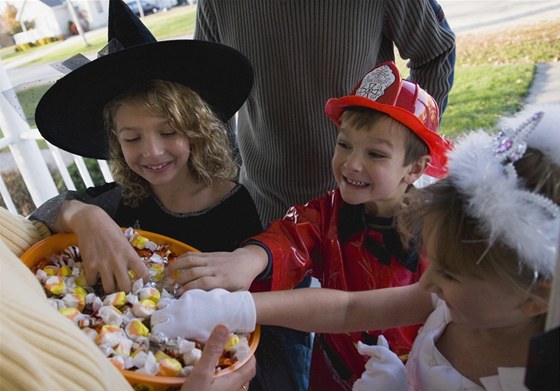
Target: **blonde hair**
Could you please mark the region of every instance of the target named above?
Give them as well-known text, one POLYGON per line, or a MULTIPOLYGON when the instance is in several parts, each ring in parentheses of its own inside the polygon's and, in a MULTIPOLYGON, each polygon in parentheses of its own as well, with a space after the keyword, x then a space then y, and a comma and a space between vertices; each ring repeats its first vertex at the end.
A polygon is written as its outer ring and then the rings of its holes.
MULTIPOLYGON (((515 251, 499 240, 489 243, 488 236, 481 222, 465 213, 468 200, 453 184, 452 178, 448 177, 429 186, 409 193, 405 198, 406 207, 397 214, 397 222, 403 236, 403 242, 408 243, 413 238, 419 238, 420 244, 429 249, 430 257, 445 269, 455 273, 481 278, 488 276, 494 276, 509 282, 519 293, 543 302, 548 302, 548 288, 550 282, 526 267, 515 251)), ((550 158, 536 149, 528 148, 523 157, 515 162, 516 171, 527 189, 541 194, 553 200, 556 204, 560 204, 560 168, 553 163, 550 158)))
POLYGON ((230 143, 224 123, 218 118, 208 104, 192 89, 182 84, 161 80, 152 80, 138 85, 124 92, 105 105, 103 116, 108 137, 109 151, 109 159, 114 180, 123 188, 123 198, 126 204, 134 206, 152 193, 150 183, 136 173, 127 165, 120 145, 116 136, 113 131, 115 115, 122 105, 129 105, 143 109, 151 115, 166 118, 171 127, 189 140, 190 148, 190 157, 187 164, 191 173, 196 180, 210 187, 214 181, 227 180, 233 180, 237 177, 238 167, 233 159, 230 143))

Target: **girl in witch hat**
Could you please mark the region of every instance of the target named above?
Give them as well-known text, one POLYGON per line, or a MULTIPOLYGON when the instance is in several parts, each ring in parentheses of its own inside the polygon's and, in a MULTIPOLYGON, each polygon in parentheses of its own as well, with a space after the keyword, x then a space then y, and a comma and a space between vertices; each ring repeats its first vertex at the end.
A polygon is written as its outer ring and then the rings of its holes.
POLYGON ((45 222, 53 232, 75 232, 79 239, 80 250, 85 261, 87 282, 93 284, 100 276, 106 292, 130 289, 129 268, 146 279, 147 270, 125 239, 119 227, 132 227, 155 232, 175 238, 203 251, 231 251, 247 237, 260 231, 261 224, 251 197, 243 186, 235 182, 237 167, 233 159, 224 121, 232 117, 244 102, 252 87, 253 73, 251 65, 242 54, 228 46, 201 41, 179 40, 157 42, 149 31, 121 0, 111 0, 109 14, 109 42, 104 55, 76 69, 58 81, 43 96, 36 109, 36 126, 47 141, 67 151, 85 157, 109 160, 115 182, 89 189, 85 192, 69 191, 48 201, 34 212, 30 218, 45 222))
MULTIPOLYGON (((34 212, 30 218, 42 221, 54 232, 72 231, 77 234, 88 283, 93 284, 100 276, 105 291, 130 290, 129 269, 147 280, 147 270, 121 232, 120 227, 131 227, 159 233, 186 243, 202 251, 233 251, 243 240, 263 230, 257 210, 247 190, 235 180, 238 168, 233 159, 224 123, 234 115, 245 101, 252 87, 253 71, 249 62, 241 53, 225 45, 195 40, 177 40, 157 42, 149 31, 121 0, 111 0, 109 14, 109 42, 104 55, 72 71, 50 88, 39 102, 36 112, 37 128, 50 143, 75 154, 109 161, 115 182, 89 189, 85 192, 69 191, 48 201, 34 212)), ((259 362, 258 373, 272 382, 279 391, 298 389, 285 349, 290 348, 278 338, 284 329, 263 327, 256 357, 259 362)), ((269 285, 263 281, 252 284, 252 290, 269 290, 269 285)), ((259 390, 259 381, 253 381, 250 388, 259 390)), ((194 269, 188 272, 191 276, 198 272, 194 269)))

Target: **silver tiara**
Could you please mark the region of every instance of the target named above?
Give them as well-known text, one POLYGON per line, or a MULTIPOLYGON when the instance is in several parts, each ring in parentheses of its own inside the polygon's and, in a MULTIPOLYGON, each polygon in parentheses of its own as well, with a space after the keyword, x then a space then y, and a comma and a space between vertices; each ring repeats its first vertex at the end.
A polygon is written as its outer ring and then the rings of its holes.
POLYGON ((524 265, 539 274, 549 278, 553 276, 560 226, 560 207, 550 199, 527 189, 517 176, 513 163, 523 156, 527 148, 529 136, 539 131, 539 139, 544 139, 553 145, 557 145, 560 135, 560 126, 542 127, 538 126, 545 113, 539 112, 534 114, 515 128, 502 129, 494 137, 483 131, 475 131, 468 134, 455 145, 449 156, 450 179, 467 198, 467 213, 480 221, 490 244, 499 239, 516 251, 524 265))

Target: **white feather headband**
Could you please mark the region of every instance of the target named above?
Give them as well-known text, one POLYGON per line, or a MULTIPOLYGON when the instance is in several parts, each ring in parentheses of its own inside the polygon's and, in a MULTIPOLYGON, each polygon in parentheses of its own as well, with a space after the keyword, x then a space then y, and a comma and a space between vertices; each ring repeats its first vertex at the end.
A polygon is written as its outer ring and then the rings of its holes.
POLYGON ((449 155, 449 178, 467 198, 468 202, 466 213, 482 222, 483 228, 488 235, 490 244, 499 239, 517 252, 524 265, 545 278, 552 278, 555 268, 557 248, 560 230, 560 207, 551 200, 526 189, 518 178, 512 163, 523 155, 528 145, 537 148, 550 157, 554 163, 560 165, 560 120, 553 121, 553 117, 558 117, 560 106, 552 110, 547 109, 545 115, 541 112, 529 117, 525 115, 520 123, 521 115, 507 120, 502 120, 501 124, 518 125, 515 129, 504 129, 494 136, 482 131, 475 131, 468 134, 460 141, 456 143, 453 151, 449 155), (547 117, 546 121, 538 122, 547 117))

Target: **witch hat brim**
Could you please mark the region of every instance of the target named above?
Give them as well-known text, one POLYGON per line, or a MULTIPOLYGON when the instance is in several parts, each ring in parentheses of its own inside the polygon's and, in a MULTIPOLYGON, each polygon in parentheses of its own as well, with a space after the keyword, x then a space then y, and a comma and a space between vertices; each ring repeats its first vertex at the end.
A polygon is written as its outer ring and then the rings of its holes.
POLYGON ((213 109, 220 119, 225 121, 232 117, 244 103, 250 93, 253 82, 253 72, 249 61, 240 53, 231 47, 206 41, 190 40, 173 40, 140 45, 101 57, 78 68, 56 82, 44 95, 36 108, 35 119, 38 129, 45 139, 54 145, 69 152, 86 157, 101 159, 108 159, 108 149, 102 114, 105 104, 122 92, 140 82, 146 80, 160 79, 179 83, 187 86, 196 91, 213 109))
POLYGON ((225 45, 207 41, 191 40, 173 40, 157 42, 141 22, 121 0, 111 0, 109 22, 109 50, 115 47, 110 45, 116 41, 122 50, 109 53, 81 66, 57 81, 40 99, 35 112, 35 120, 38 130, 48 142, 68 152, 90 158, 105 159, 109 158, 106 132, 102 115, 104 106, 119 94, 141 82, 158 79, 180 83, 194 90, 209 104, 220 119, 226 121, 236 113, 248 97, 253 84, 253 69, 247 58, 237 50, 225 45))

